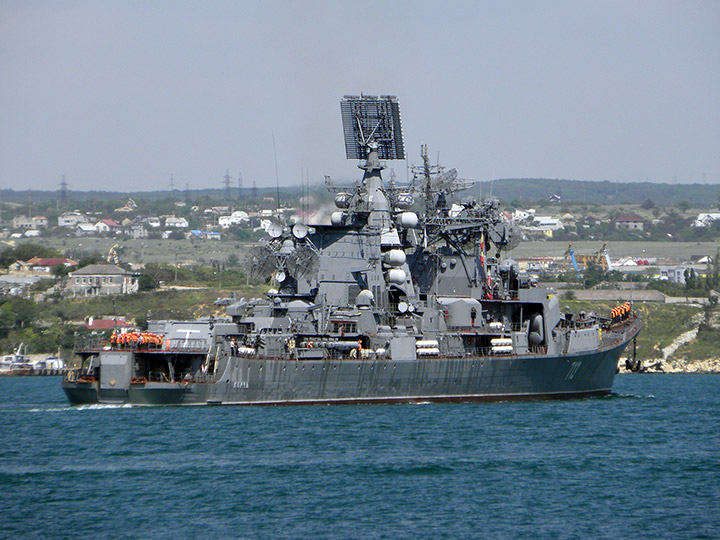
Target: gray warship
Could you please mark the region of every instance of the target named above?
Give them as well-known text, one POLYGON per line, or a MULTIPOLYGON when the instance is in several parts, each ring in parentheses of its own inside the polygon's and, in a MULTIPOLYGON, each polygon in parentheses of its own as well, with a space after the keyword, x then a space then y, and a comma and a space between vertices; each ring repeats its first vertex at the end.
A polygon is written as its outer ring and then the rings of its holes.
POLYGON ((333 187, 337 209, 326 224, 275 224, 268 229, 269 239, 249 252, 253 271, 258 276, 270 274, 275 285, 264 298, 231 300, 224 317, 187 321, 150 321, 147 332, 114 335, 110 340, 82 340, 74 348, 83 364, 65 375, 62 386, 71 404, 193 405, 314 404, 491 401, 580 398, 610 394, 621 353, 640 331, 643 323, 628 304, 603 317, 593 313, 570 313, 561 309, 557 295, 520 273, 517 263, 501 256, 520 240, 512 224, 503 217, 497 201, 456 200, 459 192, 470 185, 454 171, 431 165, 424 147, 423 162, 406 185, 382 181, 383 160, 405 159, 398 102, 394 96, 345 96, 341 102, 347 158, 361 161, 362 181, 343 188, 333 187))

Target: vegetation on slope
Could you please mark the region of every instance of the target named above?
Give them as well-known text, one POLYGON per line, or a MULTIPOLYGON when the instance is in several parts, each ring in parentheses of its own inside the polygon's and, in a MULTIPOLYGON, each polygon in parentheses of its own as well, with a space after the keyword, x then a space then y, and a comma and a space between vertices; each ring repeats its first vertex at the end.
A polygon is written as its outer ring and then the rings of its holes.
MULTIPOLYGON (((0 350, 7 354, 23 341, 29 353, 50 353, 60 348, 71 349, 76 335, 83 335, 89 332, 84 324, 89 318, 114 317, 123 317, 140 325, 144 324, 148 316, 157 319, 190 319, 211 315, 218 316, 223 314, 223 309, 213 303, 217 298, 232 295, 230 290, 206 289, 177 290, 173 289, 111 297, 106 296, 74 299, 64 299, 60 301, 38 302, 16 297, 0 297, 0 350)), ((236 290, 238 297, 249 297, 260 296, 266 288, 257 285, 236 290)))

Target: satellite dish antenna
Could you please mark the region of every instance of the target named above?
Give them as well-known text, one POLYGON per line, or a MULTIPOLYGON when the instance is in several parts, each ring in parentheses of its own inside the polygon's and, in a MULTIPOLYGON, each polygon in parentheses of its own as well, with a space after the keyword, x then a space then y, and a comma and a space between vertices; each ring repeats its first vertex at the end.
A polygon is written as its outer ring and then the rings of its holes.
POLYGON ((279 271, 275 276, 276 281, 280 283, 282 283, 287 277, 284 271, 279 271))
POLYGON ((273 238, 278 238, 282 235, 283 231, 283 227, 280 225, 275 223, 271 223, 268 227, 267 231, 269 235, 273 238))
POLYGON ((302 239, 306 237, 308 233, 308 227, 302 223, 298 223, 293 226, 292 231, 293 236, 298 239, 302 239))
POLYGON ((398 304, 398 311, 400 311, 402 313, 406 313, 408 310, 408 303, 407 303, 403 301, 398 304))

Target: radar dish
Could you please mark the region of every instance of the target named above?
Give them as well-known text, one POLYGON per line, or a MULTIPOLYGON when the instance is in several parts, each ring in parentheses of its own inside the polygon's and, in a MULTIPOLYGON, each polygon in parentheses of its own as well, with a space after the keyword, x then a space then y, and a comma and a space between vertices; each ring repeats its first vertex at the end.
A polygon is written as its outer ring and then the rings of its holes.
POLYGON ((254 279, 268 279, 276 269, 275 255, 273 250, 267 245, 258 245, 249 250, 246 257, 246 265, 249 275, 254 279))
POLYGON ((341 110, 347 159, 366 159, 368 155, 368 144, 372 141, 378 144, 378 159, 399 160, 405 159, 405 154, 402 134, 399 104, 395 96, 344 96, 341 102, 341 110))
POLYGON ((453 168, 439 175, 436 180, 436 185, 439 190, 447 190, 452 187, 454 182, 458 175, 457 170, 453 168))
POLYGON ((302 223, 298 223, 293 226, 292 231, 293 236, 298 239, 302 239, 306 237, 308 233, 308 227, 302 223))
POLYGON ((286 265, 289 273, 297 278, 303 278, 311 277, 317 274, 319 263, 318 255, 313 249, 307 246, 299 246, 286 258, 286 265))
POLYGON ((268 227, 267 229, 267 233, 273 238, 277 238, 281 236, 283 232, 283 227, 280 225, 275 223, 271 223, 268 227))
POLYGON ((499 222, 489 229, 489 235, 490 239, 499 250, 512 250, 519 245, 521 238, 521 230, 512 222, 503 221, 499 222))

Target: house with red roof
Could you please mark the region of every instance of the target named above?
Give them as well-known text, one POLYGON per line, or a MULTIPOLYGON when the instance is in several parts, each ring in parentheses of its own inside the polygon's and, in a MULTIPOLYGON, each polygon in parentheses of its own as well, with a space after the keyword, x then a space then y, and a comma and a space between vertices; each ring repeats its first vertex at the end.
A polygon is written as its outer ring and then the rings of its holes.
POLYGON ((635 231, 644 231, 644 223, 642 219, 633 217, 623 217, 615 220, 616 229, 619 229, 635 231))
POLYGON ((35 258, 25 262, 30 263, 32 262, 32 272, 50 273, 54 266, 61 264, 69 268, 77 266, 77 262, 73 260, 65 258, 35 258))
POLYGON ((113 232, 117 231, 122 227, 118 223, 111 219, 102 219, 97 222, 94 226, 98 233, 113 232))
POLYGON ((9 268, 10 272, 21 273, 26 272, 49 273, 51 272, 53 267, 59 264, 63 264, 67 267, 73 267, 78 265, 77 261, 65 258, 39 258, 35 257, 25 261, 17 261, 11 264, 9 268))
POLYGON ((103 331, 118 328, 129 328, 134 327, 134 325, 126 321, 124 317, 117 317, 95 318, 91 317, 85 324, 85 327, 91 330, 98 331, 103 331))

